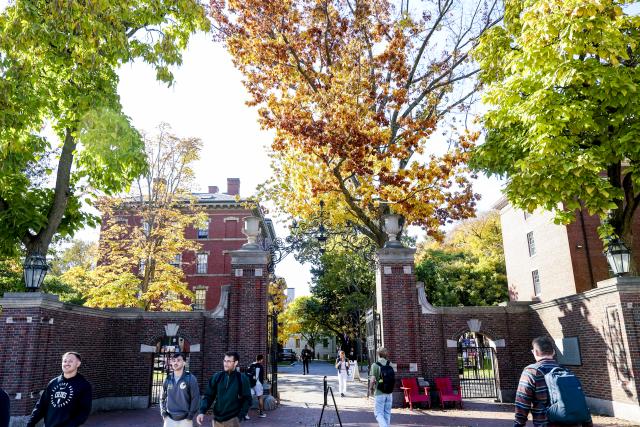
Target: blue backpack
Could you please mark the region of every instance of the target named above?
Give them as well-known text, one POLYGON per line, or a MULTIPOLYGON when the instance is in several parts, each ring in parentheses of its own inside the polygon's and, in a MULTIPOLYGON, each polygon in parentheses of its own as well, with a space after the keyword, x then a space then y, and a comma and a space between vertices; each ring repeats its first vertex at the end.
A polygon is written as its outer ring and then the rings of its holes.
POLYGON ((576 424, 591 421, 591 417, 580 381, 572 372, 565 368, 557 366, 551 368, 547 373, 543 372, 547 369, 538 369, 544 374, 549 396, 549 406, 547 409, 547 414, 549 422, 572 424, 576 424))

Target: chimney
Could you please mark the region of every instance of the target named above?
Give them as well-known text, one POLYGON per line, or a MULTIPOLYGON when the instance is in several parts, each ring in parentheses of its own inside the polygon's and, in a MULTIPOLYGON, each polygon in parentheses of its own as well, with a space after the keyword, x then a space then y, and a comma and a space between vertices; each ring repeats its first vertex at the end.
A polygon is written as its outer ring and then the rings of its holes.
POLYGON ((230 195, 239 195, 240 189, 240 179, 238 178, 227 178, 227 194, 230 195))
POLYGON ((218 192, 219 190, 217 186, 208 186, 208 193, 213 194, 219 193, 218 192))

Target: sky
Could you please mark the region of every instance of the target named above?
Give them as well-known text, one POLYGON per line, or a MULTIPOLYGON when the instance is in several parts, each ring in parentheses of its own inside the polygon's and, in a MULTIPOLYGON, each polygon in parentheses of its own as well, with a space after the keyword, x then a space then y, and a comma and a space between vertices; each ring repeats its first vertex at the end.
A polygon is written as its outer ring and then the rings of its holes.
MULTIPOLYGON (((170 87, 155 80, 155 72, 143 62, 137 62, 123 66, 119 71, 120 81, 118 89, 124 111, 138 130, 152 131, 162 122, 169 123, 178 137, 199 137, 203 142, 201 157, 195 168, 198 191, 207 191, 208 185, 215 185, 225 192, 227 178, 239 178, 241 182, 241 196, 246 197, 253 195, 257 186, 270 176, 270 160, 268 156, 268 147, 273 137, 273 132, 261 130, 257 122, 257 109, 246 106, 248 95, 242 84, 242 74, 233 67, 230 56, 221 44, 213 42, 210 35, 195 34, 183 56, 183 64, 174 70, 175 84, 170 87)), ((285 278, 289 287, 295 288, 296 296, 308 294, 310 277, 309 267, 298 264, 290 254, 284 261, 277 265, 276 274, 285 278)), ((479 211, 487 211, 500 196, 500 184, 497 180, 484 178, 477 180, 474 190, 484 196, 479 204, 479 211)), ((97 240, 100 231, 95 229, 84 229, 74 237, 85 240, 97 240)), ((276 231, 281 238, 286 236, 285 225, 276 221, 276 231)), ((422 232, 418 228, 408 231, 419 238, 422 232)), ((7 6, 7 0, 0 0, 0 12, 7 6)))

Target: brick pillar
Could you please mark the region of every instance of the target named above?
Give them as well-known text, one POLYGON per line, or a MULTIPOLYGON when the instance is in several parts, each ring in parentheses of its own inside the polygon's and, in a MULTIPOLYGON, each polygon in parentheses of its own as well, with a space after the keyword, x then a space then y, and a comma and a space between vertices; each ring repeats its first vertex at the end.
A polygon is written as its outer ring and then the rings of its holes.
POLYGON ((267 299, 268 271, 267 267, 268 259, 268 252, 251 248, 231 252, 232 274, 233 278, 229 298, 228 351, 237 351, 240 356, 240 366, 246 366, 255 360, 256 354, 267 354, 267 299))
POLYGON ((421 376, 422 372, 420 352, 420 307, 416 287, 416 280, 414 268, 414 260, 415 248, 390 247, 381 249, 377 253, 379 264, 376 283, 377 309, 381 319, 382 345, 388 349, 391 362, 397 364, 396 368, 397 388, 394 394, 394 403, 402 402, 403 395, 399 388, 400 378, 421 376))

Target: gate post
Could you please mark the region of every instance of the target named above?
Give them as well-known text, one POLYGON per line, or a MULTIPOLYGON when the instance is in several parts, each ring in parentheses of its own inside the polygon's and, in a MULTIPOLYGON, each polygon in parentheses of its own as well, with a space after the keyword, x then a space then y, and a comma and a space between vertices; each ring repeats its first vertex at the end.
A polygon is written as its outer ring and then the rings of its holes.
POLYGON ((262 354, 266 356, 267 346, 267 304, 269 275, 268 270, 268 252, 261 250, 255 245, 245 244, 242 249, 231 252, 232 282, 229 298, 228 351, 238 351, 240 357, 240 366, 246 366, 254 360, 257 354, 262 354))
MULTIPOLYGON (((414 265, 414 259, 415 249, 398 246, 386 247, 377 251, 378 266, 376 281, 377 310, 380 315, 382 344, 389 352, 390 361, 397 363, 396 378, 419 376, 422 372, 419 343, 420 329, 420 317, 414 265)), ((394 402, 402 401, 403 393, 398 390, 394 393, 394 402)))

